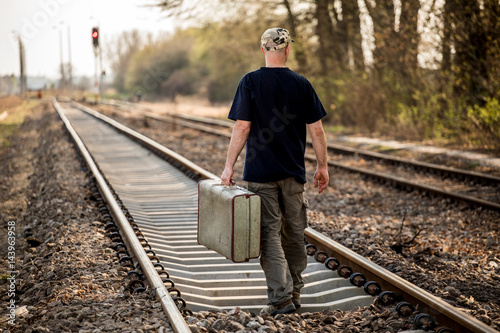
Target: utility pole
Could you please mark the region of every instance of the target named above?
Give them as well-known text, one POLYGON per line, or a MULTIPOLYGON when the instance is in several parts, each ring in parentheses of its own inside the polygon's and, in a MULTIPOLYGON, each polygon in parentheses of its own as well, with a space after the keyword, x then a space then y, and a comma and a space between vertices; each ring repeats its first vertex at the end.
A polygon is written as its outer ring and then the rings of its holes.
POLYGON ((62 31, 63 30, 59 29, 59 34, 60 54, 60 61, 61 81, 61 86, 60 86, 62 94, 64 95, 66 84, 65 72, 63 58, 63 40, 62 31))
POLYGON ((68 56, 69 66, 68 71, 69 77, 68 81, 70 92, 70 96, 72 99, 73 95, 73 89, 72 74, 72 70, 71 51, 71 45, 70 30, 70 26, 68 23, 67 27, 68 41, 68 56))
POLYGON ((17 37, 19 45, 20 61, 20 93, 21 97, 23 97, 26 91, 27 86, 25 70, 26 70, 25 65, 25 52, 23 44, 20 36, 18 35, 17 37))
POLYGON ((60 54, 60 61, 61 81, 61 88, 63 96, 64 94, 64 93, 66 85, 66 80, 64 67, 63 56, 63 40, 62 31, 63 30, 59 29, 59 34, 60 54))
POLYGON ((26 80, 26 66, 24 54, 24 46, 20 36, 18 36, 19 46, 19 54, 20 72, 20 77, 21 87, 20 85, 21 93, 21 97, 23 97, 27 87, 26 80))

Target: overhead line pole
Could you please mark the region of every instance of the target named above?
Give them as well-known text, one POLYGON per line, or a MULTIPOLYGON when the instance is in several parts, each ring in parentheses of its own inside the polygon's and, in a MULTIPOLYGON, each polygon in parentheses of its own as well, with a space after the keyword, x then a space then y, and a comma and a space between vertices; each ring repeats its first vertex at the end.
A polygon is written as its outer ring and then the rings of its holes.
POLYGON ((20 93, 21 97, 23 97, 26 90, 26 85, 25 64, 25 53, 23 44, 20 36, 16 36, 18 37, 19 48, 20 54, 20 93))
POLYGON ((60 52, 60 61, 61 81, 61 86, 62 94, 64 94, 65 89, 66 85, 66 81, 65 74, 63 58, 63 40, 62 31, 59 27, 59 32, 60 52))
POLYGON ((71 51, 71 47, 70 30, 70 26, 68 23, 67 27, 68 39, 68 56, 69 66, 68 71, 69 77, 68 82, 70 93, 70 97, 73 97, 73 89, 72 74, 72 70, 71 51))

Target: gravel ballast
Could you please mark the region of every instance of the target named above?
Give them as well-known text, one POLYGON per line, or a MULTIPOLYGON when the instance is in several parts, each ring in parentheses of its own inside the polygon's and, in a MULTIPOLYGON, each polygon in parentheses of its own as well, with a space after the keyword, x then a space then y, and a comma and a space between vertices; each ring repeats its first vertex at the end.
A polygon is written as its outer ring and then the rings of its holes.
MULTIPOLYGON (((12 145, 0 154, 1 181, 0 185, 2 226, 0 237, 8 239, 8 221, 15 221, 16 245, 16 303, 18 311, 14 326, 9 325, 5 310, 10 302, 7 276, 0 281, 1 308, 0 330, 14 332, 171 332, 168 321, 151 293, 131 294, 126 288, 128 280, 107 237, 98 209, 90 194, 90 182, 52 107, 45 103, 35 109, 12 141, 12 145)), ((425 197, 420 194, 397 191, 385 185, 376 184, 357 175, 335 170, 331 174, 331 186, 324 195, 316 195, 311 184, 313 165, 307 165, 309 185, 306 193, 310 203, 310 226, 395 273, 499 330, 500 326, 500 247, 498 242, 499 214, 491 211, 472 210, 460 204, 454 204, 442 199, 425 197), (399 230, 403 242, 408 241, 423 228, 413 243, 398 254, 390 248, 399 240, 399 230)), ((236 308, 230 312, 199 312, 185 318, 193 332, 400 332, 415 329, 413 322, 416 312, 408 318, 401 318, 390 308, 379 306, 375 298, 372 306, 350 310, 260 317, 236 308)), ((105 112, 214 173, 221 174, 229 140, 204 134, 200 141, 200 133, 156 121, 131 118, 109 110, 105 112)), ((1 273, 8 271, 7 248, 1 247, 1 273)), ((238 160, 236 180, 241 179, 242 160, 238 160)))

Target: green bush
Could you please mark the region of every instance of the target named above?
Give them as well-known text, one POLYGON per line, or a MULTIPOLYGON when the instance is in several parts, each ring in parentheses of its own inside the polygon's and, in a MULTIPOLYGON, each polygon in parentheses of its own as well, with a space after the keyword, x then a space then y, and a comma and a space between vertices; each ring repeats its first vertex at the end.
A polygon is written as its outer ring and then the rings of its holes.
POLYGON ((467 108, 467 116, 470 123, 475 130, 474 132, 479 139, 485 143, 492 146, 491 148, 500 148, 500 103, 498 99, 494 98, 488 98, 484 106, 475 106, 467 108))

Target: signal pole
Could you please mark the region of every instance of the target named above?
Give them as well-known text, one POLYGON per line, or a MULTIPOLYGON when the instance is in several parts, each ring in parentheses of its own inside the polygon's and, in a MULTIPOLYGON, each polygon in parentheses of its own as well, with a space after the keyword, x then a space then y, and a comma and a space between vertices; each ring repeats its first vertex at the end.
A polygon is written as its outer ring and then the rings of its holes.
POLYGON ((98 69, 98 60, 99 38, 99 31, 98 27, 93 27, 92 30, 92 39, 94 50, 95 65, 94 78, 94 93, 95 103, 97 104, 99 101, 99 90, 98 69))
POLYGON ((99 60, 100 74, 100 78, 99 93, 101 100, 103 96, 104 86, 104 81, 105 71, 103 70, 102 59, 102 49, 100 45, 99 46, 99 60))

